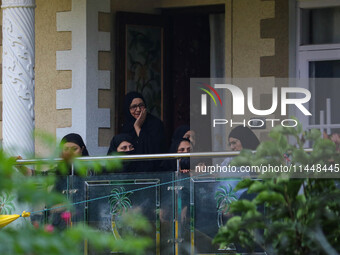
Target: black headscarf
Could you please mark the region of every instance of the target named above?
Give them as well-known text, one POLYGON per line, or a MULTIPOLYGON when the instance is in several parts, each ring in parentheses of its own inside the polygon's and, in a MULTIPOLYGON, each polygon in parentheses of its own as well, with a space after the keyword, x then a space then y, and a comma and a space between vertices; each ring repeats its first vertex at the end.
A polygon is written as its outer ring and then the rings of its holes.
POLYGON ((134 127, 133 126, 136 120, 131 114, 129 109, 132 101, 134 100, 132 99, 138 98, 142 99, 145 105, 146 108, 147 106, 144 98, 141 93, 135 92, 134 91, 126 94, 124 101, 124 119, 123 132, 125 133, 129 133, 134 131, 134 127))
POLYGON ((79 134, 73 133, 71 133, 64 136, 61 141, 62 143, 71 142, 76 144, 82 148, 82 156, 89 156, 88 150, 87 149, 82 138, 79 134))
POLYGON ((177 139, 173 140, 169 150, 169 153, 177 153, 178 149, 179 146, 182 141, 185 141, 190 143, 191 145, 191 141, 187 138, 179 138, 181 139, 177 139))
MULTIPOLYGON (((111 155, 118 152, 117 151, 117 150, 120 144, 125 141, 130 143, 134 145, 133 140, 133 138, 128 134, 123 133, 117 135, 113 137, 110 143, 110 146, 107 155, 111 155)), ((139 169, 139 162, 127 161, 122 161, 122 168, 117 170, 125 172, 131 172, 138 171, 139 169)), ((135 153, 135 148, 134 150, 126 152, 121 152, 121 154, 126 155, 136 154, 135 153)), ((105 169, 103 171, 104 174, 110 173, 112 172, 105 169)))
POLYGON ((172 139, 173 142, 174 140, 184 138, 182 137, 186 134, 185 133, 189 131, 190 129, 189 125, 182 125, 177 128, 176 129, 173 134, 172 139))
MULTIPOLYGON (((55 190, 60 191, 61 191, 65 189, 66 182, 65 177, 66 179, 65 175, 70 175, 72 172, 71 162, 66 161, 66 167, 65 165, 64 166, 58 165, 54 170, 57 176, 60 176, 57 178, 55 190), (67 172, 66 172, 60 169, 66 168, 65 167, 67 168, 67 172)), ((71 133, 64 136, 61 141, 60 144, 61 145, 65 143, 69 142, 77 144, 81 149, 82 147, 82 156, 89 156, 89 154, 84 142, 82 138, 79 134, 73 133, 71 133)), ((92 175, 92 171, 88 171, 88 175, 92 175)), ((77 171, 76 170, 73 174, 78 175, 77 171)))
POLYGON ((147 105, 144 98, 140 93, 136 92, 130 92, 125 96, 124 105, 124 116, 125 118, 123 128, 123 133, 129 134, 133 139, 134 143, 136 146, 136 153, 140 154, 161 153, 164 152, 164 126, 161 120, 149 113, 148 112, 140 133, 138 138, 134 128, 134 124, 136 120, 132 115, 129 108, 133 99, 138 98, 142 99, 146 107, 147 105))
MULTIPOLYGON (((161 166, 163 171, 176 171, 177 169, 177 160, 175 159, 171 160, 165 160, 163 161, 161 166)), ((184 141, 188 142, 191 144, 190 140, 186 138, 182 138, 178 139, 174 139, 171 144, 169 151, 169 153, 176 153, 178 152, 178 148, 181 142, 184 141)), ((188 160, 188 158, 185 159, 188 160)))
POLYGON ((117 150, 119 146, 122 142, 126 141, 132 144, 133 144, 133 140, 131 136, 128 134, 119 134, 115 136, 114 136, 111 141, 109 149, 107 155, 111 155, 112 153, 117 152, 117 150))
MULTIPOLYGON (((123 128, 123 133, 129 134, 133 139, 136 154, 149 154, 164 153, 164 143, 165 139, 164 132, 164 126, 161 120, 149 113, 148 112, 138 137, 134 128, 134 124, 136 120, 131 114, 129 108, 133 99, 138 98, 142 99, 146 107, 146 102, 141 94, 137 92, 130 92, 125 96, 124 107, 124 116, 125 118, 123 128)), ((158 171, 160 161, 144 161, 140 163, 139 171, 158 171)))
POLYGON ((247 127, 242 126, 238 126, 231 130, 231 131, 228 138, 232 137, 237 139, 241 142, 243 149, 246 149, 255 150, 259 144, 260 143, 258 139, 254 133, 247 127))

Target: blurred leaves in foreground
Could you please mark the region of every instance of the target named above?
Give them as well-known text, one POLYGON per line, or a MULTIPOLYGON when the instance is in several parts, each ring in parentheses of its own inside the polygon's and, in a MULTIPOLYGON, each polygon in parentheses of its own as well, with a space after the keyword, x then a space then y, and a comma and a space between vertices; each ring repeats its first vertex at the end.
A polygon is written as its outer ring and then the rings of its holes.
MULTIPOLYGON (((92 249, 98 251, 111 250, 120 251, 126 254, 145 254, 145 250, 152 245, 152 241, 147 234, 151 229, 145 218, 137 213, 128 212, 123 215, 124 226, 131 230, 133 234, 125 235, 123 239, 116 240, 110 231, 110 233, 104 233, 89 227, 84 222, 76 224, 62 230, 55 227, 45 222, 31 222, 30 218, 20 218, 15 221, 25 222, 19 226, 14 226, 10 224, 0 230, 0 254, 5 255, 23 254, 46 255, 68 254, 69 255, 84 254, 84 246, 90 245, 92 249)), ((48 175, 44 176, 39 173, 48 169, 57 169, 61 173, 67 174, 71 163, 73 163, 75 167, 77 175, 85 176, 89 173, 89 169, 94 172, 99 173, 104 166, 106 170, 113 170, 122 164, 116 160, 110 160, 93 163, 94 162, 83 162, 76 158, 69 162, 61 161, 57 163, 53 160, 61 150, 56 149, 52 149, 53 155, 46 160, 39 160, 37 164, 28 166, 28 169, 35 167, 36 176, 26 176, 21 172, 25 172, 25 168, 16 166, 16 158, 7 156, 4 151, 0 149, 0 201, 5 202, 1 207, 1 214, 10 213, 17 214, 21 214, 12 202, 16 200, 19 204, 27 206, 26 211, 45 205, 61 205, 66 210, 73 211, 71 201, 67 201, 64 195, 57 192, 52 188, 59 176, 53 175, 48 175)), ((56 144, 48 137, 46 144, 51 143, 56 144)))
POLYGON ((249 193, 255 194, 252 200, 242 199, 231 202, 230 211, 233 215, 219 231, 213 242, 219 244, 222 248, 232 243, 237 244, 239 251, 245 252, 264 251, 268 254, 293 254, 297 255, 308 254, 340 254, 340 199, 339 180, 339 172, 329 171, 316 171, 316 165, 320 164, 334 170, 336 165, 340 163, 340 158, 334 143, 327 139, 322 138, 320 131, 314 130, 303 132, 300 124, 295 128, 276 127, 270 132, 271 141, 262 142, 254 155, 249 151, 243 151, 233 160, 232 164, 255 166, 270 164, 274 166, 287 165, 291 164, 311 170, 313 165, 315 169, 298 175, 293 173, 275 173, 260 175, 252 179, 245 179, 238 183, 235 190, 247 188, 249 193), (309 153, 305 152, 303 147, 308 141, 312 145, 313 151, 309 153))

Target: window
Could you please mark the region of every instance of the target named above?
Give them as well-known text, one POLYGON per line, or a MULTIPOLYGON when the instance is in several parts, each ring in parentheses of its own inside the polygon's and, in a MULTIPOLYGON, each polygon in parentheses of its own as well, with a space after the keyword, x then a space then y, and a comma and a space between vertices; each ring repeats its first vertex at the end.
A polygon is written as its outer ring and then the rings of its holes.
POLYGON ((336 7, 332 8, 308 9, 301 9, 301 45, 327 44, 340 43, 340 32, 339 28, 340 22, 340 7, 336 7))
POLYGON ((311 91, 312 97, 307 107, 312 114, 309 118, 298 112, 296 114, 298 118, 302 123, 305 129, 312 128, 317 128, 326 133, 331 134, 333 129, 340 128, 340 115, 337 109, 340 109, 340 100, 338 99, 340 92, 340 1, 326 0, 320 1, 311 1, 299 2, 297 29, 297 71, 299 83, 298 87, 304 87, 311 91))

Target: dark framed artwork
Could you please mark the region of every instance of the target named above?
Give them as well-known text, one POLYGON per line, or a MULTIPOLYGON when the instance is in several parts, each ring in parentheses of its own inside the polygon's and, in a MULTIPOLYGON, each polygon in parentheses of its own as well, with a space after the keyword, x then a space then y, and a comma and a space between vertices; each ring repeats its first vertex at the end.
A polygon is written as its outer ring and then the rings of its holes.
POLYGON ((123 122, 123 106, 124 95, 131 91, 136 91, 141 93, 146 100, 148 112, 163 120, 163 114, 164 72, 164 26, 161 17, 156 15, 134 13, 118 12, 116 18, 116 95, 116 132, 120 132, 123 122))

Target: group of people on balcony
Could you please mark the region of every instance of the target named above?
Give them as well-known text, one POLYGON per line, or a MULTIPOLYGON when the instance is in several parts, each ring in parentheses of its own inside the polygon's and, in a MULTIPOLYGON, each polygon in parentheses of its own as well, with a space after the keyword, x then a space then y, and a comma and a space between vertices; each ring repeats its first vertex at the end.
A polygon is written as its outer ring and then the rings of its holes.
MULTIPOLYGON (((161 120, 147 112, 147 106, 145 100, 141 94, 137 92, 130 92, 125 96, 124 107, 124 118, 123 133, 117 135, 112 138, 107 155, 111 155, 121 153, 125 155, 138 154, 153 154, 170 152, 173 153, 189 153, 192 149, 195 142, 195 135, 188 125, 184 125, 177 128, 173 135, 171 147, 168 151, 165 146, 165 141, 164 126, 161 120)), ((176 164, 176 160, 172 160, 164 162, 157 160, 153 160, 135 161, 123 164, 123 172, 138 172, 169 171, 173 171, 177 169, 176 164)), ((63 137, 61 142, 62 146, 61 157, 66 159, 73 157, 89 156, 87 149, 80 135, 75 133, 71 133, 63 137)))
MULTIPOLYGON (((170 153, 187 153, 192 152, 196 142, 195 133, 188 125, 183 125, 177 128, 173 134, 170 149, 166 151, 165 144, 164 125, 158 118, 147 112, 147 106, 145 100, 141 94, 137 92, 130 92, 125 96, 124 107, 124 118, 123 133, 117 135, 112 138, 107 155, 112 155, 116 153, 122 153, 127 155, 136 154, 153 154, 169 152, 170 153)), ((259 143, 259 141, 254 133, 248 127, 238 126, 231 131, 228 140, 231 150, 238 151, 245 149, 255 150, 259 143)), ((166 160, 162 162, 157 160, 150 161, 135 161, 123 164, 123 172, 134 172, 173 171, 177 170, 177 160, 166 160)), ((80 135, 74 133, 66 135, 62 140, 63 145, 61 157, 68 158, 72 156, 87 156, 89 155, 83 140, 80 135)), ((189 171, 190 165, 188 159, 180 159, 183 161, 181 165, 181 170, 185 173, 189 171)))
MULTIPOLYGON (((112 138, 107 155, 112 155, 117 153, 121 153, 125 155, 138 154, 177 153, 188 153, 193 151, 196 143, 195 133, 188 125, 184 125, 177 128, 173 134, 170 149, 165 149, 165 143, 164 126, 161 120, 147 112, 147 106, 145 100, 141 94, 136 92, 130 92, 125 96, 124 107, 124 118, 123 133, 117 135, 112 138)), ((178 168, 177 160, 172 159, 163 161, 157 160, 128 161, 123 163, 123 172, 145 172, 168 171, 176 171, 178 168)), ((230 133, 228 137, 229 146, 232 151, 240 151, 244 149, 256 150, 260 142, 254 133, 248 127, 240 126, 236 126, 230 133)), ((61 157, 67 160, 72 157, 89 156, 86 146, 81 136, 72 132, 62 138, 62 148, 61 157)), ((181 172, 185 173, 189 171, 190 167, 190 162, 188 157, 187 159, 181 158, 179 166, 181 172)), ((331 139, 339 148, 340 142, 340 134, 332 134, 331 139)), ((225 165, 229 164, 232 158, 226 158, 221 165, 225 165)))
MULTIPOLYGON (((175 131, 172 137, 171 145, 169 151, 165 147, 165 143, 164 126, 161 120, 147 112, 147 108, 146 101, 140 93, 136 92, 130 92, 125 96, 124 107, 124 118, 123 133, 117 135, 112 138, 107 155, 112 155, 116 153, 122 153, 126 155, 133 154, 140 154, 175 153, 187 153, 192 152, 196 144, 195 132, 187 125, 180 126, 175 131)), ((260 142, 254 133, 248 127, 240 126, 236 126, 230 133, 228 137, 228 142, 232 151, 240 151, 243 149, 255 150, 260 142)), ((145 161, 132 162, 123 164, 123 171, 128 172, 134 171, 135 172, 172 171, 177 170, 177 160, 167 160, 163 162, 156 160, 145 161)), ((89 156, 86 146, 81 136, 74 133, 63 136, 61 144, 63 144, 61 155, 62 158, 67 159, 71 157, 89 156)), ((336 144, 338 152, 340 150, 340 132, 335 132, 330 138, 336 144)), ((182 172, 188 172, 190 165, 187 160, 181 159, 186 167, 181 167, 182 172)), ((221 165, 230 164, 231 158, 226 158, 221 165)))
MULTIPOLYGON (((145 100, 141 94, 136 92, 130 92, 125 96, 124 107, 124 118, 123 133, 117 135, 112 138, 107 155, 112 155, 116 153, 122 153, 126 155, 137 154, 178 153, 188 153, 194 150, 196 143, 195 132, 187 125, 180 126, 175 131, 172 137, 171 145, 169 151, 165 147, 165 143, 164 126, 161 120, 147 112, 147 106, 145 100)), ((255 150, 260 142, 254 133, 248 127, 240 126, 236 126, 230 133, 228 137, 229 146, 232 151, 240 151, 243 149, 255 150)), ((168 171, 175 171, 178 169, 177 160, 166 160, 162 161, 158 160, 144 160, 140 161, 131 161, 123 163, 123 172, 145 172, 168 171)), ((61 157, 67 160, 72 157, 89 156, 86 146, 81 136, 72 132, 62 138, 62 148, 61 157)), ((188 158, 185 159, 181 158, 179 166, 180 170, 184 173, 188 172, 190 168, 190 162, 188 158)), ((340 145, 340 135, 336 131, 330 138, 336 144, 338 152, 340 145)), ((226 158, 221 165, 228 165, 232 158, 226 158)), ((31 176, 31 171, 27 171, 31 176)))

